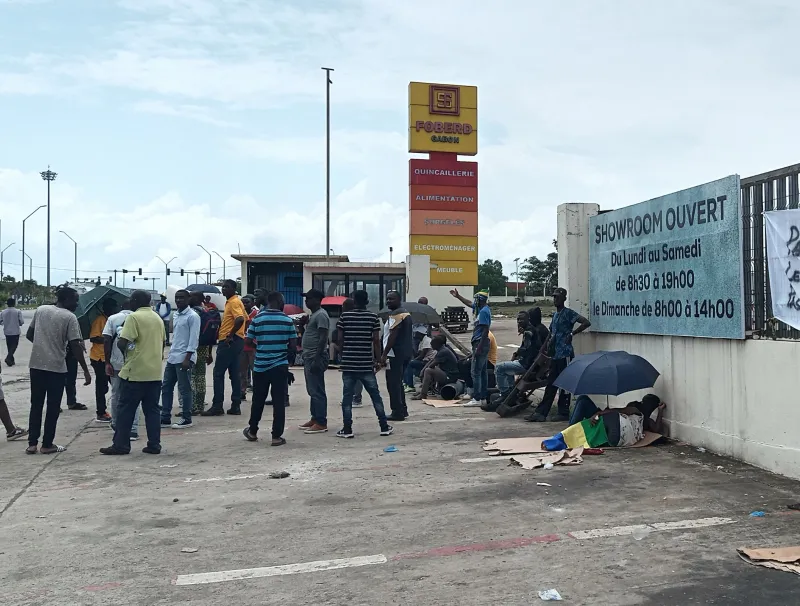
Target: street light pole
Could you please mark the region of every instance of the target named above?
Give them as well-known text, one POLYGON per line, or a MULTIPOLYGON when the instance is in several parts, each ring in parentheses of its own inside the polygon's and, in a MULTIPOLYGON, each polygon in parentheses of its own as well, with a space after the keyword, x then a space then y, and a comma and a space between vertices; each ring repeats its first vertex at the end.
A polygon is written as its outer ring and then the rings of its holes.
POLYGON ((165 291, 166 291, 168 279, 168 267, 170 263, 174 261, 177 257, 173 257, 170 261, 166 262, 159 256, 157 254, 156 258, 160 260, 165 266, 165 291))
POLYGON ((198 246, 202 249, 208 254, 209 258, 209 267, 208 278, 207 283, 210 284, 211 275, 212 271, 212 256, 210 252, 201 245, 199 243, 198 246))
POLYGON ((226 278, 226 273, 225 260, 220 254, 215 251, 211 251, 215 254, 222 260, 223 264, 223 280, 227 279, 226 278))
POLYGON ((77 268, 77 242, 63 230, 58 230, 74 243, 74 270, 75 274, 74 279, 76 284, 78 283, 77 268))
POLYGON ((24 258, 28 256, 29 262, 29 280, 32 280, 32 258, 28 254, 23 251, 21 251, 23 254, 23 272, 24 270, 24 258))
POLYGON ((330 257, 330 86, 333 82, 330 78, 330 72, 335 70, 332 68, 321 67, 326 73, 326 258, 330 257))
POLYGON ((516 279, 516 290, 517 298, 519 298, 519 258, 515 258, 514 261, 516 265, 516 273, 515 271, 516 279))
POLYGON ((40 205, 23 220, 22 239, 22 250, 21 248, 22 256, 22 278, 21 283, 24 283, 24 263, 26 254, 25 251, 25 224, 28 219, 39 210, 45 207, 47 205, 40 205))
POLYGON ((49 288, 51 284, 50 279, 50 183, 56 179, 57 173, 50 170, 49 164, 46 171, 39 172, 43 180, 47 181, 47 279, 46 283, 49 288))
POLYGON ((6 250, 16 242, 13 242, 0 251, 0 281, 2 281, 3 277, 3 257, 5 250, 6 250))

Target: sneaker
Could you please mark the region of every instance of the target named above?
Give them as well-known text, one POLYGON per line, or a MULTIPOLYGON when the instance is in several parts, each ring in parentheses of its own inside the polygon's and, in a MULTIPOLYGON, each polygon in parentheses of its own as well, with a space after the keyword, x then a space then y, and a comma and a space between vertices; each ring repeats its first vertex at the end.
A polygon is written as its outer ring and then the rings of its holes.
POLYGON ((107 412, 102 415, 98 415, 95 420, 95 422, 100 423, 111 423, 111 415, 107 412))
POLYGON ((162 417, 161 422, 161 427, 164 428, 169 428, 173 425, 171 419, 163 419, 162 417))
POLYGON ((113 446, 107 447, 99 449, 99 452, 104 455, 126 455, 130 453, 119 450, 113 446))
POLYGON ((182 418, 181 420, 171 426, 172 429, 184 429, 189 428, 193 426, 193 424, 191 420, 184 419, 182 418))
POLYGON ((476 400, 474 398, 465 403, 462 403, 462 407, 479 407, 483 404, 481 400, 476 400))
POLYGON ((139 435, 137 434, 131 434, 129 439, 131 440, 129 441, 135 441, 139 440, 139 435))
POLYGON ((258 438, 255 434, 251 433, 250 427, 248 426, 243 429, 243 435, 248 441, 253 442, 258 440, 258 438))
POLYGON ((146 454, 151 454, 156 455, 160 454, 161 450, 160 448, 156 449, 152 447, 148 446, 144 448, 143 447, 142 452, 146 454))
POLYGON ((363 407, 363 400, 359 399, 360 400, 354 400, 352 404, 352 407, 357 408, 363 407))
POLYGON ((407 393, 415 393, 416 391, 417 390, 413 387, 406 385, 404 388, 404 392, 407 393))
POLYGON ((569 420, 569 415, 559 414, 555 416, 553 420, 556 422, 568 422, 569 420))
POLYGON ((297 427, 302 430, 308 429, 315 425, 315 423, 313 420, 309 420, 309 421, 297 427))
POLYGON ((530 422, 547 422, 547 418, 543 415, 535 412, 525 417, 524 420, 530 422))
POLYGON ((241 411, 239 406, 233 407, 233 406, 227 410, 227 414, 230 415, 241 415, 241 411))
POLYGON ((381 436, 389 436, 393 434, 393 428, 391 425, 387 425, 385 428, 381 428, 380 433, 381 436))
POLYGON ((328 430, 327 426, 323 426, 316 423, 314 423, 303 432, 306 434, 314 434, 327 432, 328 430))
POLYGON ((395 415, 393 412, 391 415, 387 416, 387 420, 396 421, 403 421, 408 417, 406 416, 395 415))
POLYGON ((66 407, 70 410, 78 410, 82 411, 84 410, 88 410, 88 408, 83 404, 79 403, 75 403, 70 405, 66 407))
POLYGON ((244 390, 241 394, 241 401, 247 401, 247 398, 246 393, 244 390))
POLYGON ((222 408, 216 408, 212 406, 212 407, 200 413, 203 417, 222 416, 226 413, 222 408))
POLYGON ((342 429, 338 431, 335 435, 339 438, 351 439, 354 438, 354 434, 352 430, 352 428, 342 428, 342 429))

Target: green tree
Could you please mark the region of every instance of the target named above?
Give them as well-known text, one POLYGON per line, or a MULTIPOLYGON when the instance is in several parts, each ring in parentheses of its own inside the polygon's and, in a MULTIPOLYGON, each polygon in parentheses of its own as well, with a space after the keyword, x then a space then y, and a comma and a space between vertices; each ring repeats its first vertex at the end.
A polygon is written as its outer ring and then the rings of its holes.
POLYGON ((550 293, 554 287, 558 286, 558 263, 557 240, 553 240, 553 245, 556 250, 548 254, 546 258, 542 260, 535 256, 528 257, 520 267, 520 279, 533 287, 533 292, 538 295, 544 292, 550 293))
POLYGON ((503 274, 503 267, 499 260, 488 259, 478 266, 478 289, 483 289, 495 294, 504 294, 508 277, 503 274))

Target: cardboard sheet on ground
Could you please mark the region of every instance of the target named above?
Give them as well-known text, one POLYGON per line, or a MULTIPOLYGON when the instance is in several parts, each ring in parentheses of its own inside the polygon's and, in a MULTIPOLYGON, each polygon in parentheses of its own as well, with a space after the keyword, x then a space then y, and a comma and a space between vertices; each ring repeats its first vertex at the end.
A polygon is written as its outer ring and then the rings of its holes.
POLYGON ((427 399, 423 399, 422 402, 427 405, 437 408, 456 407, 461 407, 461 400, 447 400, 427 399))
MULTIPOLYGON (((502 439, 493 439, 485 441, 483 449, 487 451, 490 456, 495 455, 504 455, 544 453, 549 452, 541 448, 542 441, 553 436, 544 436, 542 437, 508 438, 502 439)), ((637 448, 647 446, 664 436, 660 434, 646 431, 643 439, 628 448, 637 448)))
POLYGON ((737 551, 743 560, 754 565, 800 574, 800 546, 790 546, 792 547, 769 548, 739 548, 737 551))
POLYGON ((533 454, 515 455, 510 460, 511 464, 518 465, 527 470, 531 470, 543 467, 549 463, 556 465, 577 465, 582 463, 582 459, 583 447, 568 450, 541 454, 533 454))

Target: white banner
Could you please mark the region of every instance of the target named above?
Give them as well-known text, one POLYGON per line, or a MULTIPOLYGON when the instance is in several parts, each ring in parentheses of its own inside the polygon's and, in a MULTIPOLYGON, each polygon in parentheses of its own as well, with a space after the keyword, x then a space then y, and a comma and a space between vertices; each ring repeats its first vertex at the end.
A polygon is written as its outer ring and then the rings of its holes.
POLYGON ((765 211, 767 243, 767 255, 773 315, 777 319, 796 329, 800 329, 800 257, 800 209, 765 211))

